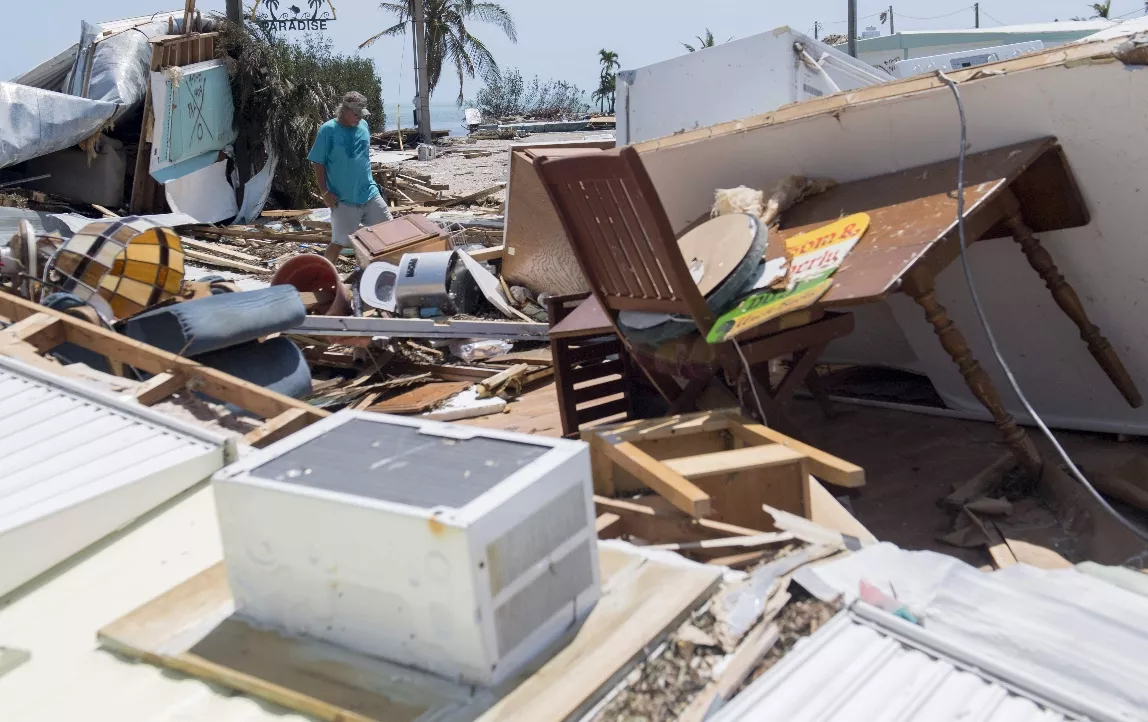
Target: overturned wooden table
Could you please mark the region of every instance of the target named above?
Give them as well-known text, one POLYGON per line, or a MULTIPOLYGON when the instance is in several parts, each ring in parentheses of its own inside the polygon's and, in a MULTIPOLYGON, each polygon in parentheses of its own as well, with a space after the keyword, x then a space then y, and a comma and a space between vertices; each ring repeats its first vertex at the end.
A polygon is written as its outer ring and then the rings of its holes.
MULTIPOLYGON (((919 305, 976 398, 987 408, 1015 456, 1028 471, 1038 476, 1043 460, 1026 434, 1006 410, 990 378, 974 358, 965 339, 935 295, 934 282, 940 271, 961 258, 956 198, 957 158, 941 162, 844 184, 805 201, 784 214, 784 229, 770 237, 770 258, 784 253, 784 239, 817 228, 848 214, 866 212, 871 218, 870 228, 836 273, 834 285, 818 303, 822 308, 845 307, 883 300, 896 291, 905 292, 919 305)), ((1142 396, 1110 343, 1091 322, 1076 294, 1035 234, 1082 226, 1089 222, 1089 215, 1062 150, 1054 138, 1045 138, 968 155, 965 163, 964 182, 966 243, 1011 236, 1046 284, 1058 306, 1077 325, 1089 351, 1132 408, 1142 405, 1142 396)))

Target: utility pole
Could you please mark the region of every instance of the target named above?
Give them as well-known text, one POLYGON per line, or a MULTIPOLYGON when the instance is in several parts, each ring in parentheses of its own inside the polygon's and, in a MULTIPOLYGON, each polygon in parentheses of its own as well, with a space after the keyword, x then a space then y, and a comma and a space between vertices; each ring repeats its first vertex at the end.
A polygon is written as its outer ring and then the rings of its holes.
POLYGON ((891 35, 895 34, 894 13, 893 6, 890 5, 888 11, 890 34, 891 35))
POLYGON ((418 126, 420 141, 431 145, 433 139, 431 130, 429 104, 429 86, 427 68, 425 25, 425 11, 424 0, 412 0, 413 11, 412 15, 415 50, 416 78, 417 83, 416 100, 418 126))
POLYGON ((229 22, 236 25, 242 25, 243 23, 241 0, 226 0, 226 15, 229 22))
POLYGON ((975 3, 974 4, 975 24, 975 28, 980 28, 980 21, 979 2, 975 3))
POLYGON ((848 54, 856 59, 857 53, 857 48, 856 44, 857 34, 857 0, 848 0, 848 54))
MULTIPOLYGON (((819 31, 821 26, 821 22, 815 21, 813 28, 815 37, 815 39, 819 39, 819 31)), ((1148 0, 1146 0, 1146 6, 1148 6, 1148 0)))

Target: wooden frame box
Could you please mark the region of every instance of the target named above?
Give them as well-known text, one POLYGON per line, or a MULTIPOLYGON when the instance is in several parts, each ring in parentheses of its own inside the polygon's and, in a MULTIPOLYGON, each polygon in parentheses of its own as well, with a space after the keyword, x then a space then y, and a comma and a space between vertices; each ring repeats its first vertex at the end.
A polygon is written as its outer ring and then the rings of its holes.
POLYGON ((864 469, 750 421, 731 411, 716 411, 649 420, 635 421, 588 430, 581 435, 591 446, 595 493, 606 498, 654 490, 684 514, 756 530, 773 530, 773 519, 762 507, 766 504, 805 518, 813 518, 816 491, 811 474, 839 486, 858 487, 864 484, 864 469))

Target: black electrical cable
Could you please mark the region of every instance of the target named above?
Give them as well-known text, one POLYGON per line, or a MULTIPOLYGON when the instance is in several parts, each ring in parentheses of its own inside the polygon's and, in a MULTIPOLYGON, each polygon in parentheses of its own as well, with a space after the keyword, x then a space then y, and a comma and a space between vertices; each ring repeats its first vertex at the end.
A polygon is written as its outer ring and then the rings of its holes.
POLYGON ((1029 402, 1002 354, 987 319, 968 263, 964 213, 964 170, 967 151, 967 128, 965 112, 957 83, 938 68, 937 75, 952 91, 958 108, 961 130, 960 137, 961 143, 958 161, 957 204, 958 232, 963 270, 974 306, 993 353, 1016 394, 1030 416, 1059 454, 1077 481, 1114 517, 1123 525, 1143 540, 1148 541, 1148 533, 1128 520, 1112 507, 1084 476, 1029 402))

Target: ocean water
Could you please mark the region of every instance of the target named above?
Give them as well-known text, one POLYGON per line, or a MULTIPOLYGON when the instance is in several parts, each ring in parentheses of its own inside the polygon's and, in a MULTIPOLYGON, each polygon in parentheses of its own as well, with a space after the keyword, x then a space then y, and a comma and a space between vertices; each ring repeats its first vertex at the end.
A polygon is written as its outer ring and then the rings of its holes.
MULTIPOLYGON (((454 102, 436 102, 432 100, 430 104, 430 110, 432 130, 449 130, 452 136, 467 135, 468 132, 464 122, 464 108, 458 107, 454 102)), ((386 129, 397 129, 396 111, 401 111, 401 118, 402 126, 407 128, 414 127, 413 104, 408 101, 399 108, 393 103, 388 103, 386 110, 386 129)))

